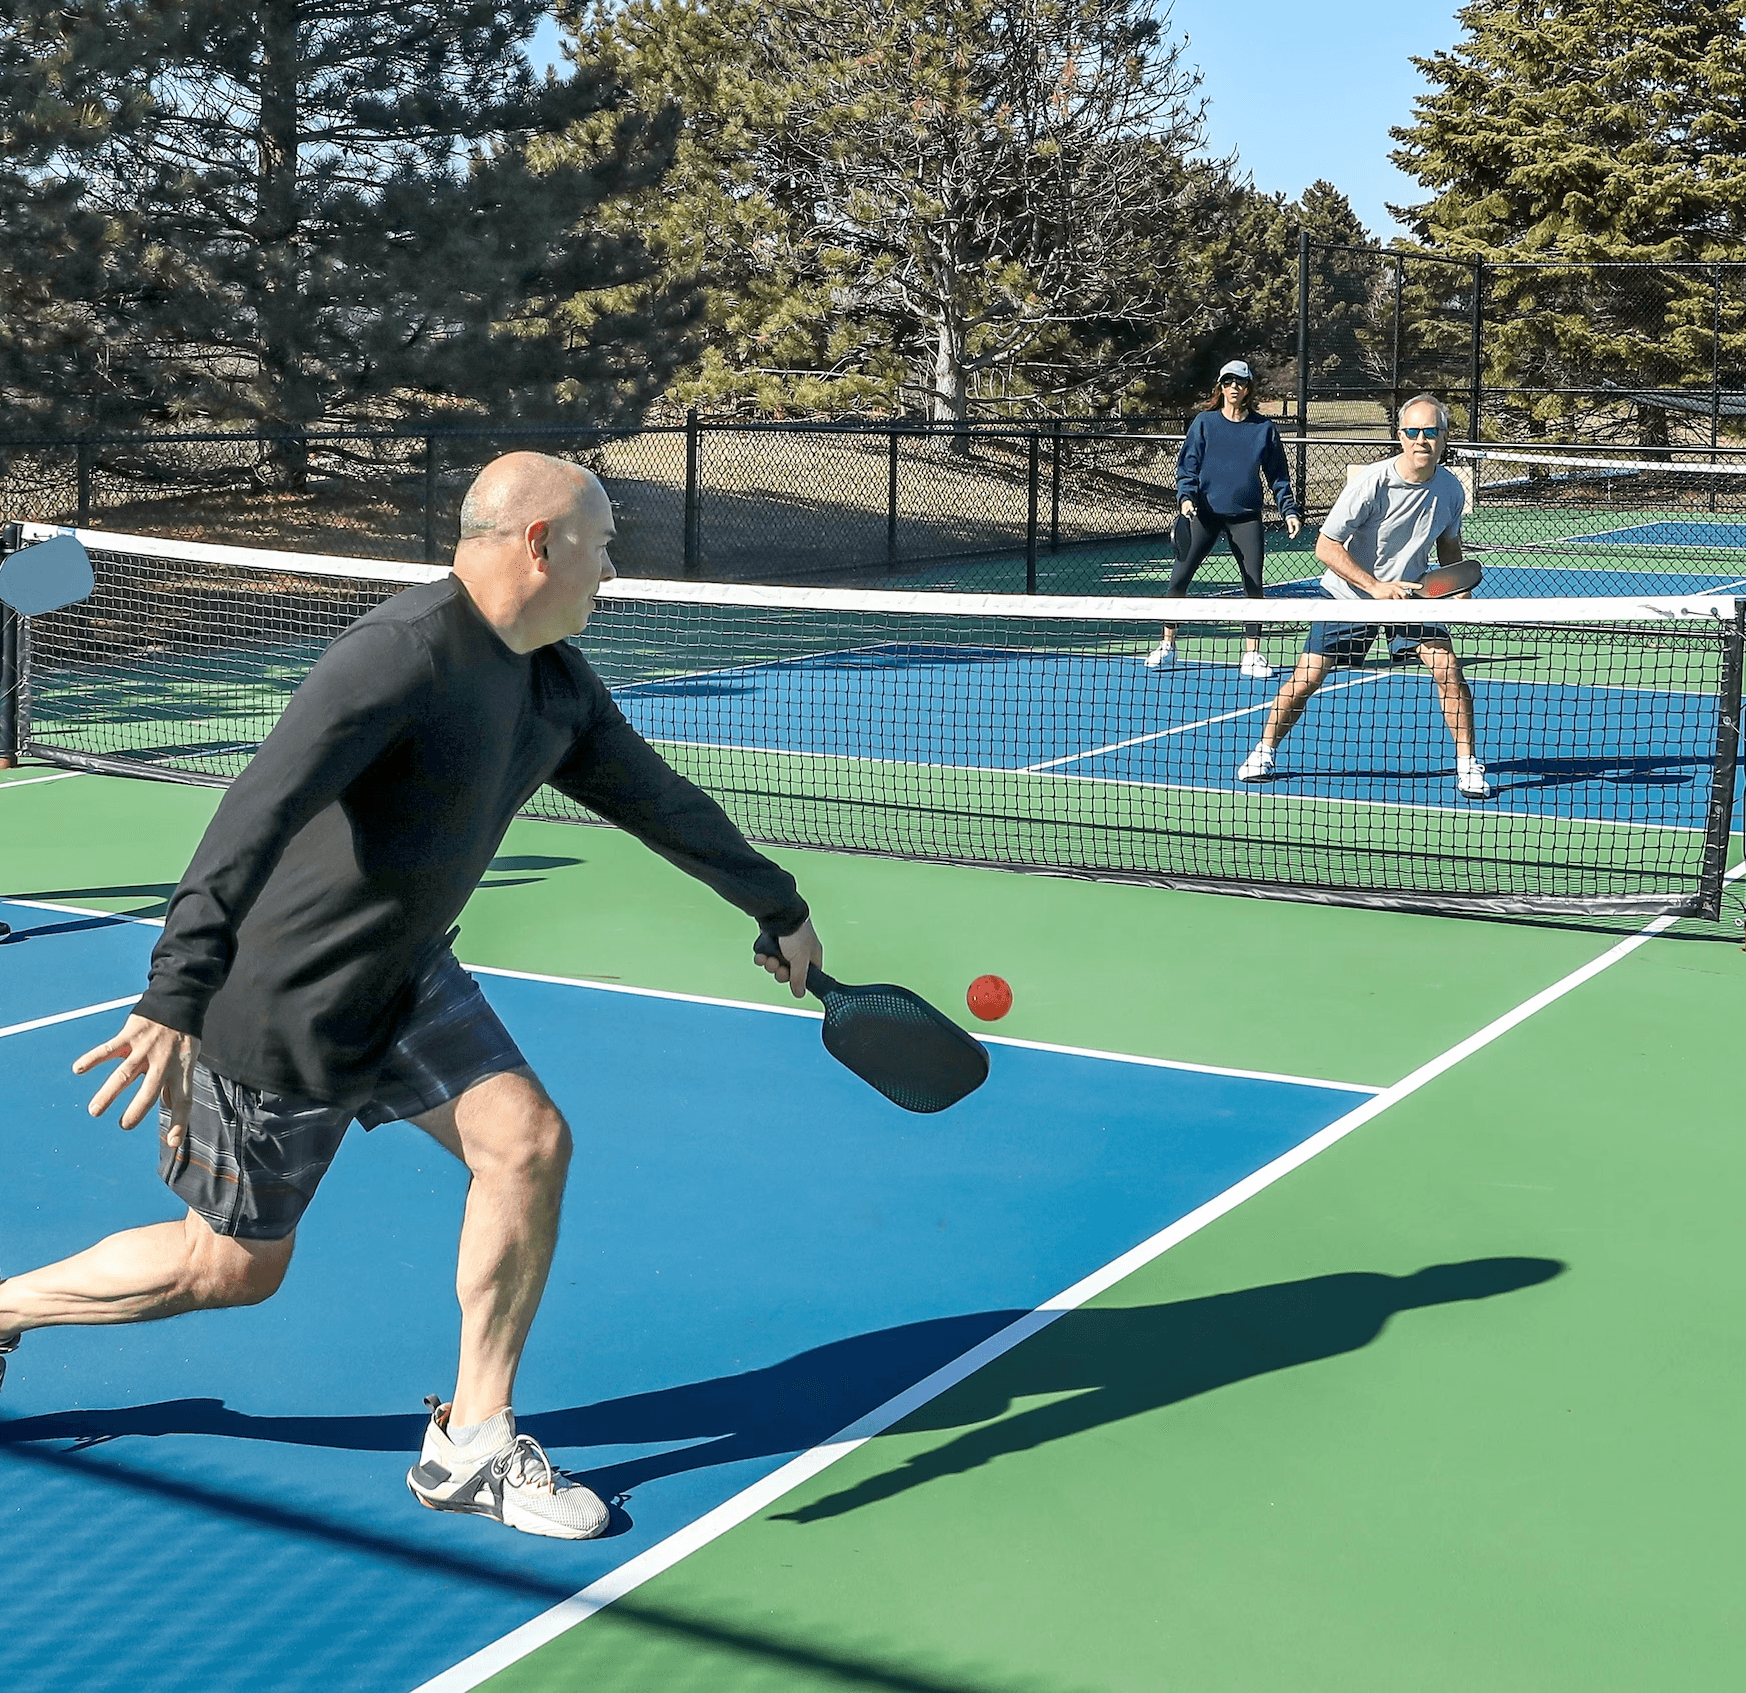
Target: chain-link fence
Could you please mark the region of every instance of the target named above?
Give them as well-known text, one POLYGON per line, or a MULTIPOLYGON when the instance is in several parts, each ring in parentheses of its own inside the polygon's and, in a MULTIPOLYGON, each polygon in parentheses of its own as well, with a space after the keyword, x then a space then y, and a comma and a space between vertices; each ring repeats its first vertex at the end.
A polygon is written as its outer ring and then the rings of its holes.
MULTIPOLYGON (((267 486, 259 475, 277 444, 231 434, 32 444, 11 449, 0 485, 0 517, 89 524, 109 531, 381 559, 447 560, 456 540, 460 499, 479 468, 503 450, 533 447, 589 466, 604 478, 617 510, 616 562, 626 576, 1019 593, 1159 595, 1171 578, 1179 435, 1054 422, 1046 427, 710 422, 695 418, 627 433, 553 428, 309 436, 303 488, 267 486)), ((1567 449, 1501 450, 1492 443, 1457 450, 1451 462, 1470 488, 1468 543, 1486 559, 1489 593, 1548 595, 1709 590, 1739 581, 1746 543, 1746 448, 1670 445, 1648 462, 1599 449, 1588 459, 1567 449)), ((1394 450, 1386 438, 1287 436, 1287 457, 1308 527, 1294 541, 1268 500, 1266 577, 1274 592, 1306 591, 1318 574, 1316 530, 1351 471, 1394 450)), ((1196 575, 1194 593, 1234 594, 1240 579, 1223 546, 1196 575)), ((1424 339, 1410 344, 1427 361, 1436 350, 1424 339)), ((1365 347, 1357 312, 1349 346, 1365 347)), ((1397 369, 1423 380, 1426 364, 1397 369)))
POLYGON ((1421 391, 1435 392, 1451 406, 1458 434, 1478 441, 1629 447, 1647 454, 1672 446, 1724 447, 1746 441, 1746 264, 1494 262, 1306 241, 1299 247, 1306 283, 1300 289, 1299 416, 1315 417, 1338 405, 1366 408, 1389 430, 1402 401, 1421 391))

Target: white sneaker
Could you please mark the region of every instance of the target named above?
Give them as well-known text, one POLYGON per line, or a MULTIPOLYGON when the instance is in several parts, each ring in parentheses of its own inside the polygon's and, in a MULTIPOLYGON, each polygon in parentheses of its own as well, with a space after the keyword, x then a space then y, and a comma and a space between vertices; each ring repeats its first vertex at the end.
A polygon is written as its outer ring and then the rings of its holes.
POLYGON ((432 1509, 484 1515, 524 1532, 563 1539, 593 1539, 603 1534, 610 1520, 607 1506, 593 1491, 558 1472, 533 1436, 516 1434, 513 1413, 506 1408, 483 1424, 463 1449, 447 1437, 449 1407, 433 1396, 426 1397, 431 1412, 418 1465, 407 1472, 407 1484, 416 1498, 432 1509))
POLYGON ((1275 673, 1274 668, 1261 652, 1257 650, 1245 651, 1239 667, 1240 673, 1244 677, 1262 680, 1270 679, 1275 673))
POLYGON ((1476 757, 1458 757, 1456 781, 1458 790, 1463 797, 1473 799, 1485 799, 1491 796, 1492 790, 1487 778, 1485 765, 1476 757))
POLYGON ((1147 668, 1158 668, 1174 661, 1175 655, 1174 643, 1170 641, 1161 641, 1147 656, 1144 662, 1147 668))
POLYGON ((1275 771, 1275 751, 1264 744, 1258 744, 1237 771, 1238 779, 1245 782, 1253 782, 1268 779, 1275 771))

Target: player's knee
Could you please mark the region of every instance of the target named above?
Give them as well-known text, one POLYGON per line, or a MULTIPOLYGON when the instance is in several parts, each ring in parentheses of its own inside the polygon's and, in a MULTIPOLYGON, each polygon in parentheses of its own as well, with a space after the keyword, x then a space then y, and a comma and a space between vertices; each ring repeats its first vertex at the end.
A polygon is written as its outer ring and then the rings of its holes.
POLYGON ((529 1172, 539 1177, 562 1179, 567 1172, 573 1151, 573 1138, 567 1122, 555 1106, 546 1101, 534 1116, 525 1150, 529 1172))
POLYGON ((230 1308, 256 1305, 272 1297, 282 1285, 290 1263, 292 1241, 245 1241, 205 1231, 204 1239, 197 1235, 191 1237, 185 1268, 188 1297, 201 1308, 230 1308))
POLYGON ((572 1134, 561 1112, 548 1100, 540 1099, 488 1137, 476 1136, 467 1156, 474 1178, 520 1184, 562 1182, 567 1172, 573 1148, 572 1134))

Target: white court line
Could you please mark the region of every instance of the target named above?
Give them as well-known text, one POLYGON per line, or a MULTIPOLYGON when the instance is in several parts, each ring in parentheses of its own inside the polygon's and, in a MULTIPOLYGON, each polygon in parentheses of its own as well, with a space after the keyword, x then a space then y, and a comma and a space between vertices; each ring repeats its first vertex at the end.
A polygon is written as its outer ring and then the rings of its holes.
POLYGON ((15 788, 42 783, 61 781, 84 775, 87 772, 77 771, 65 771, 54 774, 0 782, 0 792, 15 788))
MULTIPOLYGON (((1217 1066, 980 1033, 977 1038, 987 1043, 1135 1065, 1373 1095, 1381 1090, 1373 1086, 1299 1075, 1217 1066)), ((470 964, 463 965, 471 973, 691 1003, 822 1021, 824 1012, 799 1005, 786 1006, 639 987, 596 980, 470 964)))
MULTIPOLYGON (((1103 1292, 1296 1169, 1539 1012, 1628 956, 1679 919, 1668 915, 1655 920, 1388 1087, 1285 1154, 1053 1298, 835 1435, 570 1597, 415 1689, 413 1693, 466 1693, 753 1516, 1070 1311, 1103 1292)), ((1744 863, 1729 873, 1730 882, 1746 872, 1744 863)))
MULTIPOLYGON (((1187 732, 1271 708, 1276 700, 1271 698, 1266 701, 1167 729, 1138 736, 1085 751, 1018 768, 1023 773, 1039 773, 1070 763, 1187 732)), ((1384 671, 1377 671, 1349 681, 1322 687, 1318 692, 1324 694, 1351 688, 1390 674, 1384 671)))
POLYGON ((133 923, 160 928, 164 927, 164 919, 143 917, 47 901, 21 898, 0 894, 0 904, 14 905, 25 909, 49 911, 61 914, 104 918, 123 923, 133 923))
POLYGON ((0 1038, 6 1037, 82 1018, 91 1015, 134 1005, 141 998, 138 992, 122 998, 95 1004, 45 1017, 0 1028, 0 1038))

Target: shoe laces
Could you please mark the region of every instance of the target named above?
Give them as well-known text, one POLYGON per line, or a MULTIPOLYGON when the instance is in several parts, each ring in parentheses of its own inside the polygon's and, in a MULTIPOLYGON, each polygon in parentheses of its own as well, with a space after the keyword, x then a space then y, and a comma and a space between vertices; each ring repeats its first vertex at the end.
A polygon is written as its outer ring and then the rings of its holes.
POLYGON ((528 1434, 518 1434, 496 1462, 498 1471, 519 1486, 534 1486, 556 1493, 558 1485, 558 1472, 536 1439, 528 1434))

